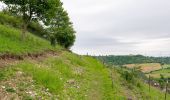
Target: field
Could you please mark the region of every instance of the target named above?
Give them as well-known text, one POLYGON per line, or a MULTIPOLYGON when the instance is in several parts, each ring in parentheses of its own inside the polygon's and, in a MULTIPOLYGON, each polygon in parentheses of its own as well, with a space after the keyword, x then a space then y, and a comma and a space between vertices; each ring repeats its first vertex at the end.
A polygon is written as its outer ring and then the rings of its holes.
POLYGON ((146 63, 142 64, 131 64, 123 65, 128 68, 132 68, 137 67, 135 68, 140 68, 141 71, 145 73, 148 73, 152 71, 159 70, 162 68, 160 64, 158 63, 146 63))
POLYGON ((128 68, 132 68, 137 67, 135 68, 140 68, 142 72, 146 73, 146 76, 149 76, 148 72, 149 74, 150 72, 150 76, 154 78, 160 78, 161 73, 165 78, 169 78, 170 76, 170 68, 169 70, 170 65, 166 65, 168 64, 162 66, 158 63, 146 63, 144 64, 131 64, 123 65, 128 68))
MULTIPOLYGON (((170 69, 163 69, 161 70, 156 71, 152 72, 151 72, 150 76, 154 78, 160 78, 160 75, 162 75, 166 78, 170 78, 170 69)), ((147 76, 149 75, 148 73, 147 76)))
MULTIPOLYGON (((170 65, 163 65, 165 66, 161 66, 164 68, 156 71, 151 72, 150 75, 151 77, 156 78, 160 78, 160 75, 162 75, 166 78, 170 78, 170 68, 169 70, 170 66, 170 65)), ((148 73, 147 76, 149 75, 148 73)))

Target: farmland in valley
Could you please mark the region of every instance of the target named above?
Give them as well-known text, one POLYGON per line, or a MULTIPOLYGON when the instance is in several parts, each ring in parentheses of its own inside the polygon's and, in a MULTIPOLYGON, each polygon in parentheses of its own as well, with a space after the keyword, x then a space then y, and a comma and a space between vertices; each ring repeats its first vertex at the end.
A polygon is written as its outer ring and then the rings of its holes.
POLYGON ((146 63, 142 64, 129 64, 123 65, 128 68, 132 68, 137 67, 135 68, 140 68, 141 71, 145 73, 147 73, 153 71, 162 69, 161 64, 157 63, 146 63))
POLYGON ((146 63, 142 64, 128 64, 124 65, 125 67, 130 68, 135 68, 133 67, 139 68, 142 72, 146 73, 146 76, 149 76, 149 73, 151 77, 156 78, 160 78, 160 75, 162 75, 166 78, 169 78, 170 76, 170 68, 169 70, 170 66, 170 65, 166 64, 166 65, 161 66, 161 64, 157 63, 146 63))
MULTIPOLYGON (((156 78, 160 78, 160 75, 162 75, 166 78, 170 78, 170 65, 165 65, 161 67, 164 68, 156 71, 151 72, 150 75, 151 77, 156 78)), ((148 73, 147 76, 149 75, 148 73)))

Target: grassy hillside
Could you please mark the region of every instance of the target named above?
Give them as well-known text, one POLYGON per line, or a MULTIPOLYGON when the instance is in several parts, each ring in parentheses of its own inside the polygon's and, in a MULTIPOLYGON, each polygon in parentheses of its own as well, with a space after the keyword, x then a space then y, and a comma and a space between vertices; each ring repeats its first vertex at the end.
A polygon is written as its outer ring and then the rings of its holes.
POLYGON ((67 52, 63 52, 62 54, 44 59, 39 59, 38 61, 34 61, 29 59, 22 61, 16 65, 9 66, 0 70, 1 77, 0 78, 0 82, 1 88, 0 86, 1 93, 0 97, 4 97, 4 95, 11 98, 28 99, 48 99, 57 98, 60 100, 67 100, 65 99, 77 100, 123 100, 127 98, 131 98, 135 99, 140 98, 146 100, 150 99, 151 100, 163 100, 165 95, 157 89, 151 88, 152 93, 148 91, 148 85, 143 83, 139 80, 141 87, 133 86, 122 79, 118 73, 114 70, 112 70, 113 80, 113 88, 112 85, 112 81, 110 77, 110 73, 109 69, 105 68, 100 62, 90 57, 83 57, 72 54, 67 52))
POLYGON ((117 71, 108 69, 103 66, 100 62, 90 57, 84 57, 73 54, 66 52, 61 53, 63 54, 51 56, 51 55, 47 58, 41 58, 36 61, 32 59, 27 59, 18 63, 19 64, 9 66, 4 68, 0 70, 1 77, 0 78, 0 89, 1 93, 0 98, 4 97, 4 95, 11 98, 28 99, 52 99, 57 98, 60 100, 65 100, 69 99, 74 100, 123 100, 129 98, 135 99, 140 98, 146 100, 150 99, 151 100, 163 100, 165 95, 157 89, 151 87, 151 92, 148 91, 148 85, 139 80, 139 82, 141 85, 140 87, 134 86, 122 79, 120 75, 117 71), (113 78, 111 79, 110 72, 112 72, 113 78), (112 84, 112 80, 113 79, 113 87, 112 84))
MULTIPOLYGON (((144 83, 139 79, 138 82, 141 86, 133 85, 125 81, 121 76, 116 69, 109 69, 99 61, 94 58, 87 56, 82 56, 78 55, 65 51, 61 51, 61 47, 51 47, 47 41, 35 36, 28 32, 27 40, 23 42, 20 39, 20 30, 12 27, 4 25, 0 25, 0 55, 4 54, 23 55, 30 53, 34 53, 34 54, 48 50, 52 50, 57 53, 50 53, 37 58, 31 57, 27 57, 23 60, 19 61, 16 61, 16 63, 10 62, 10 60, 2 59, 0 61, 0 99, 13 100, 13 99, 30 100, 40 99, 47 100, 59 99, 60 100, 122 100, 131 99, 138 100, 139 98, 143 100, 164 100, 164 93, 157 89, 153 87, 151 88, 151 92, 148 91, 148 85, 144 83), (1 62, 3 62, 4 60, 7 64, 5 66, 1 66, 1 62)), ((168 94, 168 100, 170 97, 168 94)))
POLYGON ((0 25, 0 44, 1 42, 0 49, 0 54, 4 54, 7 53, 19 55, 24 54, 30 53, 43 52, 45 50, 53 49, 50 45, 48 41, 45 40, 35 36, 29 33, 27 33, 27 39, 25 41, 21 41, 20 39, 20 35, 21 31, 18 29, 16 29, 12 27, 4 25, 0 25))

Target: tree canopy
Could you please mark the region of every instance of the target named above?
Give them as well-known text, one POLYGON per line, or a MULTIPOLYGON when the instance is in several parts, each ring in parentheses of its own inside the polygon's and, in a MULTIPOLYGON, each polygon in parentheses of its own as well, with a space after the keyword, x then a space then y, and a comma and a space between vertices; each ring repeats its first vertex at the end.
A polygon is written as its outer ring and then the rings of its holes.
POLYGON ((8 7, 9 11, 18 16, 21 16, 23 21, 23 25, 22 30, 23 28, 22 35, 22 39, 24 39, 25 38, 28 24, 31 20, 38 20, 47 21, 43 18, 47 18, 44 16, 52 16, 54 15, 53 11, 55 11, 59 5, 60 3, 60 1, 58 0, 0 0, 1 1, 5 3, 8 7))
POLYGON ((63 9, 62 4, 62 2, 60 8, 59 6, 55 13, 55 16, 51 18, 50 19, 48 22, 49 26, 48 31, 48 35, 51 41, 51 44, 54 45, 56 44, 54 43, 57 43, 62 46, 66 48, 70 48, 70 46, 72 46, 75 40, 75 32, 72 24, 69 17, 67 12, 63 9))
POLYGON ((12 14, 10 15, 13 15, 21 18, 22 20, 22 32, 21 36, 22 40, 24 40, 26 36, 26 31, 30 24, 29 23, 34 21, 35 22, 43 22, 44 28, 44 30, 49 39, 52 45, 56 46, 54 45, 57 43, 65 48, 69 49, 74 43, 75 41, 75 33, 72 22, 71 22, 68 14, 66 10, 65 11, 62 5, 64 4, 59 0, 0 0, 2 2, 6 4, 7 5, 7 9, 6 10, 12 14), (44 27, 46 26, 47 28, 44 27))

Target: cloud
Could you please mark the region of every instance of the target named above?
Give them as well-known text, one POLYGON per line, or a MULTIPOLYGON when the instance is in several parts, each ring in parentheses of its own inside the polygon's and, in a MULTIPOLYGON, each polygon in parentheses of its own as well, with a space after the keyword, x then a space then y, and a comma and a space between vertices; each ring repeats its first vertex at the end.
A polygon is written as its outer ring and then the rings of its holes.
POLYGON ((170 47, 166 46, 170 43, 170 14, 170 0, 83 0, 85 1, 80 0, 76 0, 72 1, 68 0, 63 0, 65 9, 68 10, 70 16, 75 28, 77 32, 77 39, 75 44, 72 49, 75 52, 81 54, 85 54, 89 51, 89 54, 118 54, 131 54, 133 53, 138 54, 138 53, 151 55, 154 56, 160 56, 160 51, 162 55, 170 56, 170 47))

